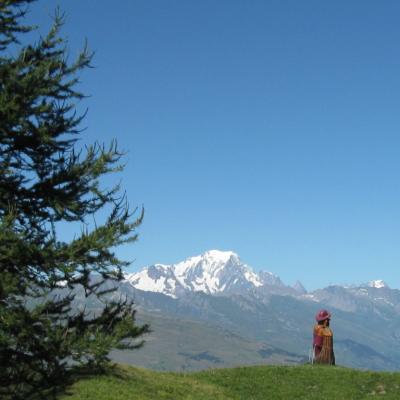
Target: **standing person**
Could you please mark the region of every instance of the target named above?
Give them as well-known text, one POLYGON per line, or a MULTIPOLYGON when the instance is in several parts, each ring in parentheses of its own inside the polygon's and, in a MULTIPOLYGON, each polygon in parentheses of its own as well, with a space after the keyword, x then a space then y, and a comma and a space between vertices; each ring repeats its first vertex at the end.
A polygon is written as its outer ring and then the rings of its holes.
POLYGON ((317 322, 314 327, 313 334, 313 343, 314 359, 314 363, 318 364, 322 364, 335 365, 335 357, 333 349, 333 333, 329 326, 330 324, 331 314, 326 310, 320 310, 317 314, 315 318, 317 322))

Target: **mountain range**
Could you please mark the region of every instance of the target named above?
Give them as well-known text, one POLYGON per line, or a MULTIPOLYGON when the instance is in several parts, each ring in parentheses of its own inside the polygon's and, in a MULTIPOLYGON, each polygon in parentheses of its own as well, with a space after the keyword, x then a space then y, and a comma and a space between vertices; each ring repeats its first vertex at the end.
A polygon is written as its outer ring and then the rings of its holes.
POLYGON ((148 336, 146 345, 142 349, 131 352, 114 351, 111 356, 118 361, 161 370, 193 370, 212 367, 224 367, 249 364, 294 364, 308 362, 311 345, 311 335, 315 313, 324 307, 331 311, 337 364, 364 369, 383 370, 400 370, 400 291, 391 288, 381 280, 350 286, 335 285, 309 292, 298 282, 293 286, 285 285, 278 276, 266 271, 255 272, 233 252, 212 250, 172 265, 158 264, 146 267, 135 273, 126 274, 124 280, 118 283, 113 296, 122 296, 132 298, 137 306, 138 322, 150 322, 154 332, 148 336))
POLYGON ((357 308, 355 304, 363 303, 367 300, 377 304, 391 306, 397 309, 397 298, 395 294, 383 280, 375 280, 365 284, 349 286, 333 286, 308 293, 301 282, 297 281, 292 287, 285 285, 277 275, 267 271, 254 272, 252 268, 243 262, 237 254, 231 251, 210 250, 201 255, 192 257, 176 264, 169 265, 161 264, 155 264, 144 268, 138 272, 125 275, 125 281, 137 289, 148 292, 159 293, 176 299, 181 298, 191 293, 204 293, 208 295, 247 295, 252 294, 260 297, 273 295, 288 295, 297 299, 310 300, 318 303, 323 302, 345 311, 353 311, 357 308))

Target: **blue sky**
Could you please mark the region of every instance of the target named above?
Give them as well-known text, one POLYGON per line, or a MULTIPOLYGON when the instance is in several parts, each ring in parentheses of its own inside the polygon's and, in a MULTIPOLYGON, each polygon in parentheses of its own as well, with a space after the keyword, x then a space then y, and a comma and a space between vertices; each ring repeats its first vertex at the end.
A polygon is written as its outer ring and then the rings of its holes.
POLYGON ((290 284, 299 278, 309 290, 335 283, 356 283, 382 278, 392 287, 400 287, 397 270, 400 265, 400 112, 400 5, 398 1, 341 0, 333 2, 286 0, 254 1, 212 0, 122 0, 114 4, 103 0, 45 0, 32 5, 31 18, 39 23, 41 32, 45 32, 53 9, 58 3, 68 18, 62 34, 68 37, 71 57, 75 55, 86 37, 95 53, 94 68, 82 74, 82 89, 91 96, 81 106, 89 108, 83 142, 118 140, 120 148, 128 152, 126 169, 121 176, 131 206, 144 205, 146 212, 138 243, 120 250, 120 254, 134 260, 131 271, 155 262, 172 263, 210 249, 233 250, 255 269, 269 269, 290 284))

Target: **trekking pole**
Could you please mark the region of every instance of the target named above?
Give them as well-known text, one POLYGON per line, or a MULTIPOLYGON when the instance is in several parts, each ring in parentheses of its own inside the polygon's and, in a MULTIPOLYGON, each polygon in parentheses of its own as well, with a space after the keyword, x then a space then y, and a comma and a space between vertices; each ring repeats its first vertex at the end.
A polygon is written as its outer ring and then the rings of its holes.
POLYGON ((311 363, 313 366, 315 359, 315 344, 312 349, 311 359, 311 363))

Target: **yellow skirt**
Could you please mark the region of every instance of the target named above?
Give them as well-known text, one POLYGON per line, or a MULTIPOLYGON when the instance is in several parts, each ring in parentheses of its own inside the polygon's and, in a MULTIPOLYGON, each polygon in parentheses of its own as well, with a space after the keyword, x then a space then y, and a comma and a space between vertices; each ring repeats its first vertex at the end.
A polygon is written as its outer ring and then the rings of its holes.
POLYGON ((335 365, 335 358, 333 350, 333 340, 332 336, 324 336, 323 339, 323 343, 321 351, 317 357, 316 356, 315 363, 318 364, 324 364, 335 365))

